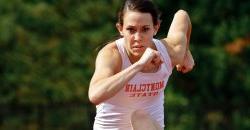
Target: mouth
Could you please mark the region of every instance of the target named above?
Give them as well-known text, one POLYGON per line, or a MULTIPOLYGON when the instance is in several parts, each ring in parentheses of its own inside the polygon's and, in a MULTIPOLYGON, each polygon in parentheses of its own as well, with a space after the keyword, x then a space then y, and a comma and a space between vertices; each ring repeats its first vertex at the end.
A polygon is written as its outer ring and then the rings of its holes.
POLYGON ((140 49, 145 47, 141 45, 140 45, 136 45, 131 48, 140 49))
POLYGON ((140 45, 136 46, 134 46, 131 48, 135 51, 140 51, 144 50, 144 46, 140 45))

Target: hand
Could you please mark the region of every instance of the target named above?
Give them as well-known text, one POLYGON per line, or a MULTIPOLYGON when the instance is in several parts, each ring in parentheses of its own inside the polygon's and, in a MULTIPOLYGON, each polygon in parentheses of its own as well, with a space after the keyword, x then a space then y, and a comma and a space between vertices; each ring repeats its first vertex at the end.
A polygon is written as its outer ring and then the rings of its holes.
POLYGON ((142 71, 149 72, 150 70, 150 72, 158 69, 159 67, 163 62, 161 58, 161 56, 159 52, 154 50, 150 48, 147 48, 142 56, 138 62, 143 66, 142 69, 142 71))
POLYGON ((180 64, 176 65, 177 71, 179 71, 183 73, 186 73, 192 70, 194 66, 195 65, 194 60, 190 51, 188 50, 185 55, 184 60, 182 65, 180 64))

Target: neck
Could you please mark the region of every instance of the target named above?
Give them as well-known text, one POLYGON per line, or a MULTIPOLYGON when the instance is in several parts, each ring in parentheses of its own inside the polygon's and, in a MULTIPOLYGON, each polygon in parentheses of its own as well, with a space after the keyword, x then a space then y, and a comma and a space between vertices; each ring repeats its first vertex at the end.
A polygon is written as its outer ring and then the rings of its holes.
POLYGON ((129 60, 131 63, 132 64, 133 64, 138 61, 141 57, 143 55, 140 55, 136 56, 132 54, 126 49, 125 49, 128 56, 129 60))

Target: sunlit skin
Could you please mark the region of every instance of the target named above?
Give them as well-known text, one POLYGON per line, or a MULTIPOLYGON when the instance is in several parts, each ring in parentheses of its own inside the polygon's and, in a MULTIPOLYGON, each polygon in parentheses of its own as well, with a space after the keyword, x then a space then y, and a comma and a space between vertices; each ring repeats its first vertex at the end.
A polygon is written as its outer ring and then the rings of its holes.
MULTIPOLYGON (((127 10, 126 10, 123 17, 123 25, 120 23, 117 24, 117 28, 120 34, 124 38, 125 42, 124 47, 128 55, 131 65, 126 68, 122 70, 122 58, 120 54, 115 41, 108 44, 101 49, 98 53, 96 60, 95 67, 95 71, 92 78, 90 82, 89 93, 89 98, 91 102, 97 105, 108 99, 112 97, 123 88, 125 84, 135 76, 138 72, 149 73, 153 73, 157 71, 163 62, 160 53, 156 48, 153 42, 153 37, 157 32, 160 26, 160 23, 154 25, 153 18, 150 13, 145 13, 127 10)), ((185 11, 179 10, 175 15, 170 27, 167 37, 161 40, 165 46, 170 57, 171 62, 173 66, 183 63, 183 57, 187 49, 186 46, 188 40, 185 35, 189 36, 187 32, 191 31, 189 25, 190 21, 188 15, 185 11)), ((188 51, 187 59, 184 62, 184 66, 187 68, 185 72, 191 71, 193 64, 192 56, 189 50, 188 51), (187 67, 188 64, 191 67, 187 67)))
MULTIPOLYGON (((124 89, 124 86, 129 83, 131 79, 133 80, 138 73, 145 73, 148 77, 150 72, 153 76, 157 76, 157 72, 161 66, 167 65, 170 72, 173 66, 179 65, 179 70, 183 72, 187 72, 191 70, 194 63, 190 52, 188 49, 188 44, 191 31, 191 23, 188 15, 184 10, 179 10, 175 15, 169 29, 167 37, 159 40, 160 46, 163 51, 157 49, 153 41, 153 37, 157 32, 160 26, 160 22, 153 21, 153 18, 157 19, 154 14, 139 12, 135 10, 131 10, 126 7, 123 12, 118 21, 119 21, 116 25, 118 30, 123 38, 114 41, 104 46, 98 53, 96 60, 95 72, 90 82, 89 93, 89 98, 92 103, 98 105, 111 98, 107 103, 108 104, 112 103, 116 108, 116 102, 112 101, 119 92, 124 89), (127 56, 132 64, 127 66, 127 56), (161 53, 168 57, 162 57, 161 53), (124 50, 127 55, 122 52, 124 50), (125 47, 120 47, 121 44, 125 47)), ((130 123, 134 130, 150 129, 151 130, 164 130, 163 126, 150 116, 152 113, 144 112, 144 109, 139 109, 131 113, 131 118, 130 123)), ((138 81, 138 84, 145 81, 138 81)), ((130 100, 125 97, 127 101, 130 100)))
POLYGON ((124 37, 126 45, 126 47, 125 47, 129 57, 130 61, 133 63, 139 60, 140 58, 148 47, 154 49, 154 51, 156 47, 155 46, 153 43, 152 39, 155 33, 158 31, 159 25, 153 25, 153 22, 151 14, 147 13, 143 13, 132 11, 127 11, 124 16, 124 25, 118 25, 117 27, 120 32, 120 34, 124 37))

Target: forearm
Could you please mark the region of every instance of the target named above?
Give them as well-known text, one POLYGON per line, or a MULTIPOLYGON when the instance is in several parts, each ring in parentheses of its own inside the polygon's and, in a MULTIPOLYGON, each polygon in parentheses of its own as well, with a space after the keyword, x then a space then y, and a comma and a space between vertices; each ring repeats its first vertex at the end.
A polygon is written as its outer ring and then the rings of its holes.
POLYGON ((180 59, 179 61, 181 62, 177 63, 183 65, 184 64, 184 60, 189 59, 193 59, 189 48, 190 46, 190 42, 191 30, 192 28, 191 23, 189 17, 187 17, 187 27, 188 29, 185 36, 183 41, 185 41, 181 44, 179 45, 182 46, 184 48, 183 51, 184 52, 179 52, 179 54, 180 56, 181 54, 180 59))
POLYGON ((193 58, 190 51, 189 46, 190 48, 190 39, 192 28, 192 26, 189 16, 187 16, 187 23, 188 29, 186 35, 187 42, 186 43, 186 51, 185 52, 183 61, 186 59, 184 58, 191 59, 193 60, 193 58))
POLYGON ((137 61, 136 63, 132 65, 124 70, 114 75, 107 78, 102 79, 96 82, 90 84, 89 97, 92 103, 96 104, 96 105, 112 97, 123 88, 126 83, 138 73, 142 69, 142 65, 140 65, 137 61))
POLYGON ((182 71, 180 72, 186 73, 192 70, 195 64, 194 61, 192 54, 191 53, 189 49, 186 53, 182 66, 181 64, 176 65, 177 71, 182 71))
POLYGON ((186 17, 187 21, 186 19, 188 28, 186 35, 187 42, 186 45, 187 43, 186 49, 189 50, 190 40, 192 29, 192 25, 189 17, 187 14, 187 19, 186 17))

